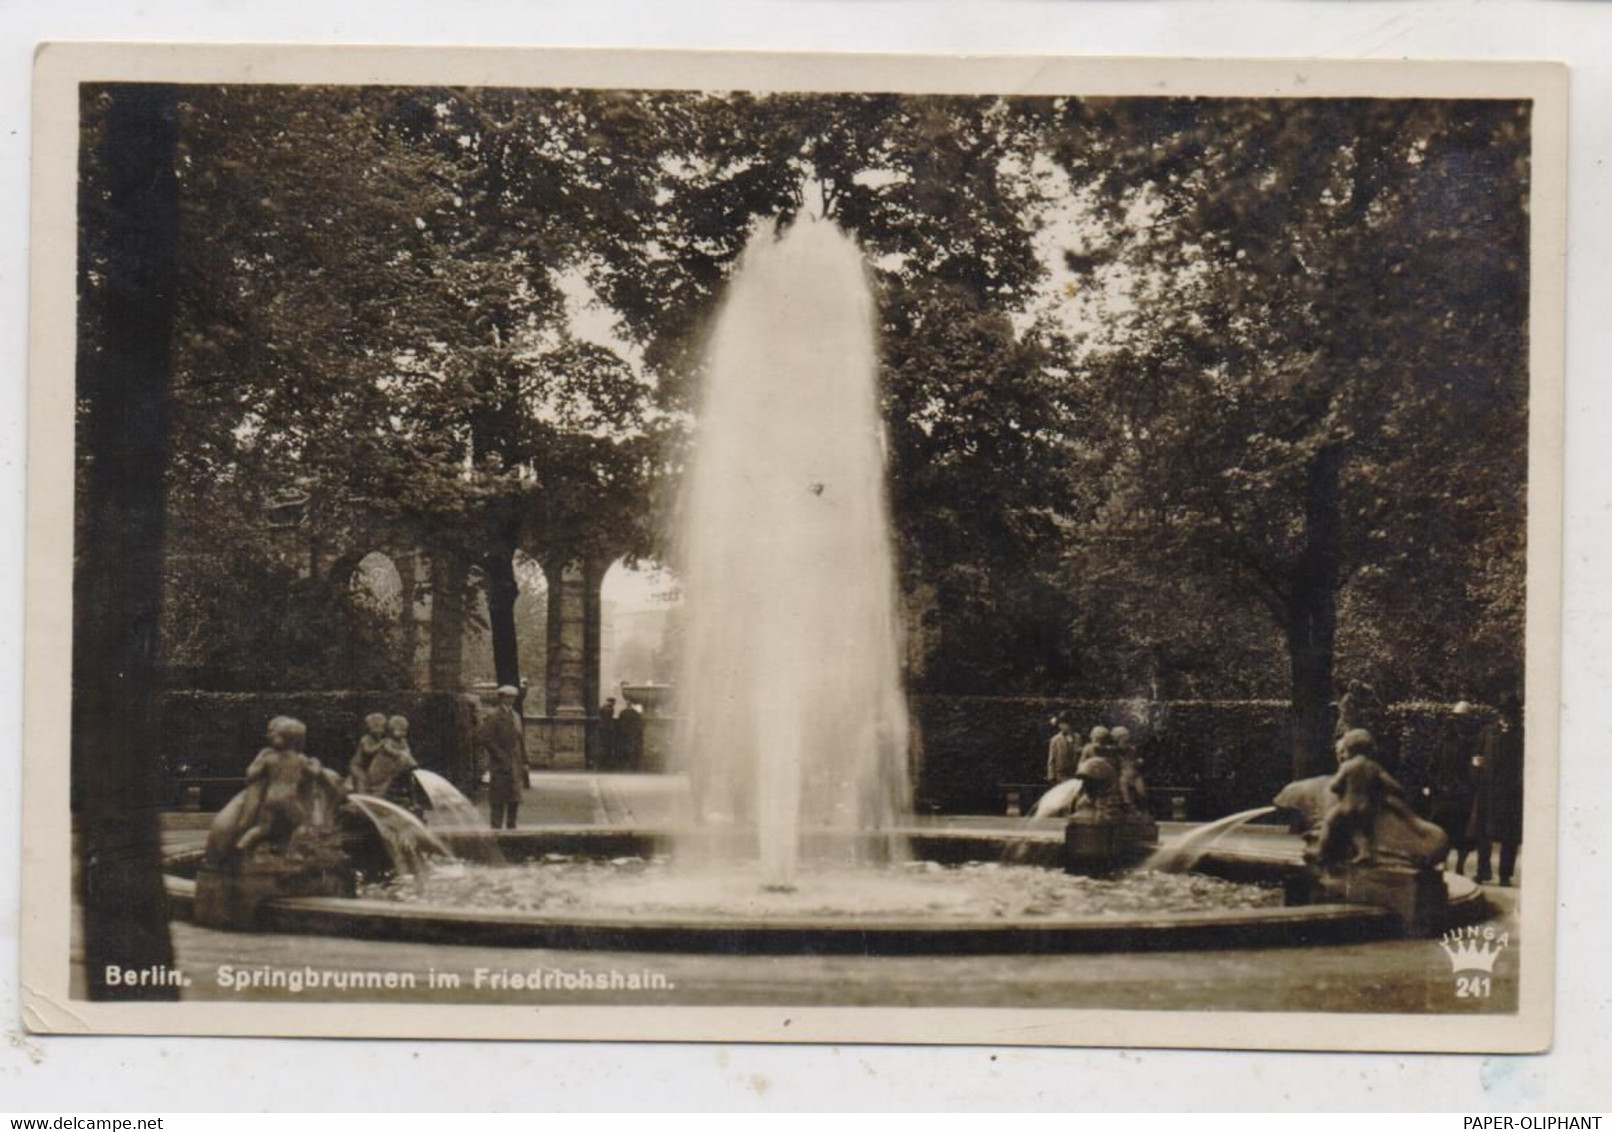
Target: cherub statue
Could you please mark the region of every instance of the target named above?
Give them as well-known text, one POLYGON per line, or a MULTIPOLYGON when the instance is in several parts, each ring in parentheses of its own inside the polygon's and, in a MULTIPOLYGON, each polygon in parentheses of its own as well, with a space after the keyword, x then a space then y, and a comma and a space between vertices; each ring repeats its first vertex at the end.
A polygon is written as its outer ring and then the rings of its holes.
POLYGON ((350 765, 349 774, 353 791, 360 793, 372 793, 369 784, 370 766, 381 753, 387 736, 388 720, 384 713, 372 712, 365 717, 366 733, 359 739, 354 757, 350 765))
POLYGON ((239 820, 246 831, 233 841, 234 852, 244 855, 265 842, 274 853, 283 853, 296 831, 314 818, 324 816, 315 812, 318 807, 317 790, 322 787, 344 794, 337 775, 322 768, 319 762, 302 752, 306 741, 306 726, 300 721, 283 715, 270 721, 266 736, 267 746, 261 749, 249 767, 239 820))
POLYGON ((1143 760, 1131 741, 1129 729, 1123 726, 1117 726, 1109 733, 1118 762, 1118 788, 1121 805, 1125 808, 1138 813, 1148 813, 1148 789, 1141 771, 1143 760))
POLYGON ((1328 788, 1338 799, 1322 820, 1316 847, 1317 856, 1324 863, 1362 864, 1373 860, 1378 820, 1393 801, 1398 801, 1403 809, 1405 792, 1402 785, 1374 759, 1374 740, 1368 731, 1356 728, 1346 732, 1336 743, 1338 770, 1328 788))
POLYGON ((366 774, 368 793, 380 797, 389 798, 404 792, 410 772, 419 767, 408 742, 409 722, 403 715, 393 715, 387 720, 386 733, 379 752, 371 761, 366 774))
POLYGON ((1082 781, 1082 791, 1075 805, 1075 814, 1088 814, 1104 820, 1113 820, 1120 816, 1122 803, 1117 784, 1118 774, 1113 758, 1113 749, 1108 728, 1096 727, 1091 731, 1091 740, 1082 751, 1082 756, 1074 775, 1082 781))
POLYGON ((1325 783, 1325 790, 1317 793, 1336 799, 1315 827, 1315 839, 1305 856, 1323 866, 1369 864, 1403 868, 1441 868, 1448 854, 1449 839, 1441 828, 1416 816, 1406 799, 1404 787, 1375 760, 1373 738, 1367 730, 1357 728, 1345 733, 1337 743, 1338 772, 1329 780, 1320 779, 1291 784, 1277 800, 1307 811, 1314 808, 1314 803, 1305 801, 1312 784, 1325 783))
POLYGON ((1080 760, 1084 761, 1094 757, 1105 757, 1110 750, 1111 742, 1111 733, 1107 727, 1099 725, 1093 727, 1089 734, 1089 742, 1080 750, 1080 760))

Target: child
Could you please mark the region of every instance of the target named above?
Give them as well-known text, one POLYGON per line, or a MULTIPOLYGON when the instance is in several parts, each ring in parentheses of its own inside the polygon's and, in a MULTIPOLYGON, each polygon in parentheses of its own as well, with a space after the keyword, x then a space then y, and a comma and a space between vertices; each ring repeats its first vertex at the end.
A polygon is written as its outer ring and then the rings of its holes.
POLYGON ((372 712, 365 717, 366 734, 359 739, 355 755, 350 765, 350 775, 353 791, 360 793, 372 793, 369 783, 370 768, 375 758, 381 754, 387 735, 388 719, 382 712, 372 712))

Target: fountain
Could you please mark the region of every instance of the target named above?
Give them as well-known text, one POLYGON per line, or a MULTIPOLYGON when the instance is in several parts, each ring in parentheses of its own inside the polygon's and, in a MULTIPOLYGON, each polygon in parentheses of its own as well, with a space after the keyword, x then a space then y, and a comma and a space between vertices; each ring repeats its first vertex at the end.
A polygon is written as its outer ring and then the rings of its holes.
POLYGON ((1074 873, 1106 875, 1141 863, 1158 845, 1158 826, 1145 808, 1145 795, 1133 796, 1119 766, 1103 747, 1089 746, 1074 773, 1081 786, 1065 829, 1065 870, 1074 873))
POLYGON ((1449 849, 1449 838, 1440 827, 1417 816, 1406 801, 1404 788, 1376 761, 1372 735, 1361 728, 1344 733, 1337 745, 1338 773, 1292 782, 1275 798, 1274 806, 1292 813, 1305 841, 1305 870, 1288 881, 1288 900, 1298 903, 1333 901, 1371 905, 1392 911, 1408 935, 1434 935, 1446 921, 1453 880, 1465 886, 1464 877, 1446 878, 1443 872, 1449 849))
POLYGON ((1225 849, 1219 840, 1265 811, 1246 811, 1180 837, 1161 854, 1136 751, 1123 742, 1086 748, 1070 782, 1051 789, 1026 824, 1008 831, 911 815, 908 744, 870 289, 857 245, 829 221, 806 218, 755 233, 737 269, 712 339, 693 458, 679 506, 687 627, 677 691, 681 720, 659 817, 606 825, 490 831, 446 779, 416 771, 431 829, 383 799, 351 796, 283 731, 254 762, 247 790, 219 815, 193 882, 177 861, 168 882, 174 908, 208 926, 508 946, 891 954, 1291 945, 1371 939, 1468 922, 1487 913, 1470 883, 1437 872, 1442 848, 1402 812, 1390 778, 1355 748, 1336 776, 1290 785, 1274 806, 1302 813, 1309 847, 1302 857, 1291 840, 1225 849))
POLYGON ((779 235, 769 228, 756 232, 743 256, 715 330, 701 402, 695 453, 682 500, 680 546, 685 573, 688 626, 680 680, 683 723, 672 761, 692 782, 700 827, 677 838, 674 855, 693 866, 753 871, 763 885, 788 888, 799 869, 861 863, 869 856, 900 859, 895 823, 909 808, 907 721, 900 681, 894 567, 887 511, 872 302, 860 251, 829 221, 803 218, 779 235))
POLYGON ((354 896, 360 874, 420 875, 432 857, 447 858, 450 851, 408 811, 386 799, 350 792, 340 777, 303 752, 307 728, 299 721, 282 715, 269 722, 267 742, 247 770, 247 785, 212 820, 195 882, 194 919, 207 926, 250 930, 257 925, 261 906, 277 897, 354 896))

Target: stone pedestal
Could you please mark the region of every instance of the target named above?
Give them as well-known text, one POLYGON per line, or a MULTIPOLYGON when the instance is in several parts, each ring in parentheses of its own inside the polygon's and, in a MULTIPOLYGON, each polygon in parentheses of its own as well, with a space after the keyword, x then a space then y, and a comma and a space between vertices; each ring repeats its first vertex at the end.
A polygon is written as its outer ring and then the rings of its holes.
POLYGON ((300 896, 355 896, 356 877, 351 866, 339 857, 315 860, 261 854, 223 868, 204 864, 197 875, 193 920, 200 926, 226 930, 255 930, 261 904, 273 898, 300 896))
POLYGON ((1442 930, 1447 910, 1447 891, 1442 873, 1428 868, 1415 869, 1377 865, 1344 865, 1325 870, 1309 869, 1286 886, 1285 895, 1287 904, 1341 903, 1360 904, 1383 908, 1393 913, 1400 921, 1406 934, 1416 938, 1430 938, 1442 930))
POLYGON ((583 770, 587 764, 586 752, 589 721, 581 713, 554 717, 548 721, 548 761, 550 768, 558 770, 583 770))
POLYGON ((1158 826, 1152 819, 1128 816, 1118 819, 1098 819, 1092 816, 1078 814, 1067 822, 1065 829, 1064 867, 1066 872, 1079 875, 1100 876, 1140 864, 1158 847, 1158 826))

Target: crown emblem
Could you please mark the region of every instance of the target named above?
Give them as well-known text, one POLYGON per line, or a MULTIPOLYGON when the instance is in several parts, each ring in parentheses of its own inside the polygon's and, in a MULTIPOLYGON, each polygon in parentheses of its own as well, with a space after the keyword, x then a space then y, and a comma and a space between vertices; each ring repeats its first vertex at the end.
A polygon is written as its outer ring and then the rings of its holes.
POLYGON ((1476 938, 1469 938, 1455 943, 1441 942, 1440 946, 1448 956, 1452 967, 1452 974, 1467 971, 1475 971, 1492 974, 1495 962, 1505 945, 1495 946, 1489 941, 1476 938))

